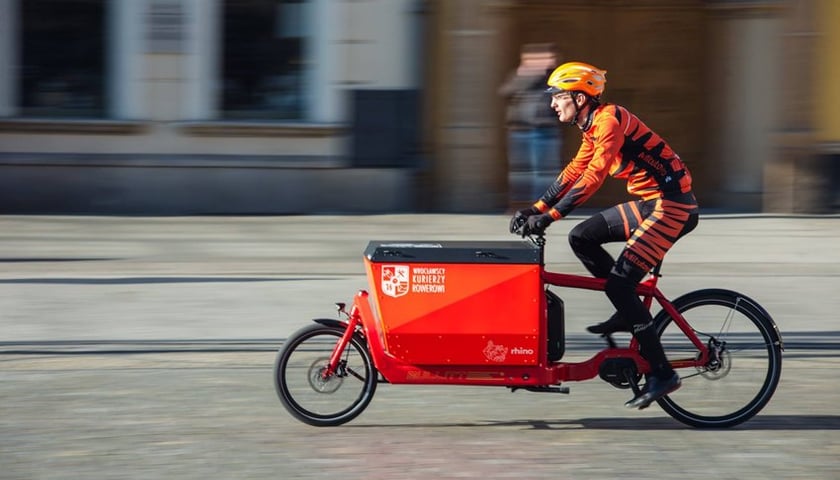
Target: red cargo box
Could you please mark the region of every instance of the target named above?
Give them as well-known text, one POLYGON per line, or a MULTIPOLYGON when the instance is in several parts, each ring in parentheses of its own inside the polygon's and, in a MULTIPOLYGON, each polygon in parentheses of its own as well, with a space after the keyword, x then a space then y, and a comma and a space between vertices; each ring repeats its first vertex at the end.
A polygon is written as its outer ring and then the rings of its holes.
POLYGON ((393 242, 372 241, 365 250, 365 264, 378 318, 379 333, 389 354, 408 363, 420 365, 535 365, 544 355, 539 326, 543 318, 539 249, 527 241, 489 242, 393 242))

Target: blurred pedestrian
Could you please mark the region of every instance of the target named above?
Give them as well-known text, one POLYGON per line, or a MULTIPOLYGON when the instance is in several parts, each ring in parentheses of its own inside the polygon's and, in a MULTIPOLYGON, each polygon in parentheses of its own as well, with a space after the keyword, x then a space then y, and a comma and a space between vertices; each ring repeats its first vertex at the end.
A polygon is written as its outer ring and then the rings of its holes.
POLYGON ((694 229, 698 221, 698 206, 693 193, 690 173, 680 158, 664 140, 625 107, 600 102, 606 81, 606 72, 586 63, 570 62, 560 66, 550 75, 547 84, 552 95, 550 104, 560 122, 579 127, 582 132, 582 143, 576 155, 562 171, 554 182, 531 207, 517 212, 511 222, 511 232, 519 231, 523 234, 541 234, 553 222, 565 217, 598 190, 608 175, 627 181, 627 192, 641 198, 604 210, 571 229, 569 240, 575 254, 595 277, 606 279, 605 292, 617 311, 609 320, 588 328, 589 332, 607 335, 619 331, 631 332, 640 345, 640 353, 651 366, 646 383, 639 394, 625 404, 631 408, 645 408, 656 400, 680 387, 681 380, 668 361, 654 326, 651 314, 636 293, 637 285, 663 258, 676 241, 694 229), (627 242, 616 261, 601 245, 610 242, 627 242))
POLYGON ((508 148, 509 200, 513 204, 528 202, 540 194, 551 181, 560 165, 561 138, 555 114, 550 107, 549 96, 546 92, 545 87, 548 76, 557 64, 557 54, 554 44, 549 43, 525 44, 520 52, 520 63, 515 71, 510 74, 499 90, 499 94, 505 97, 507 101, 506 121, 508 148))

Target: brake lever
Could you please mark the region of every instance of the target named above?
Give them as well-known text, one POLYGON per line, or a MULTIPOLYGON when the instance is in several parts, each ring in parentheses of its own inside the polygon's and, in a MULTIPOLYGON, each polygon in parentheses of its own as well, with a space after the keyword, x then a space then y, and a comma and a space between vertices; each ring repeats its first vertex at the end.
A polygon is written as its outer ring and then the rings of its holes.
POLYGON ((524 238, 526 234, 525 235, 524 228, 527 223, 527 217, 523 216, 516 218, 516 224, 515 231, 511 232, 524 238))

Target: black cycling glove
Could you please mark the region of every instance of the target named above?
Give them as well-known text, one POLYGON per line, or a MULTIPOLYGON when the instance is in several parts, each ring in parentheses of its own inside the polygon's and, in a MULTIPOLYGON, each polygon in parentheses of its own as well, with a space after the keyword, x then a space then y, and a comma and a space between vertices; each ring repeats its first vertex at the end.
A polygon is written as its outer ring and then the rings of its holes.
POLYGON ((528 218, 534 215, 539 214, 539 211, 533 206, 528 208, 517 211, 512 218, 510 222, 510 233, 517 233, 527 222, 528 218))
POLYGON ((540 235, 544 233, 546 229, 555 219, 548 213, 544 213, 542 214, 529 216, 522 230, 522 236, 531 235, 540 235))

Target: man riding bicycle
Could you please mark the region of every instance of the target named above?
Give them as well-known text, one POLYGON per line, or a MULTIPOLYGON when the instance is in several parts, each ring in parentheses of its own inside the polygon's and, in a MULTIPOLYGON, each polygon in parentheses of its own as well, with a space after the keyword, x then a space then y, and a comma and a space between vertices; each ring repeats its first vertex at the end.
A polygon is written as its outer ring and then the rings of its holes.
POLYGON ((652 369, 640 394, 625 403, 626 407, 642 409, 681 386, 680 378, 670 366, 653 325, 652 315, 635 292, 638 284, 661 260, 677 240, 694 229, 698 221, 698 206, 691 188, 691 176, 685 165, 664 140, 624 107, 600 102, 606 81, 606 72, 586 63, 570 62, 557 67, 548 79, 551 104, 560 122, 578 126, 582 132, 582 143, 576 155, 536 203, 516 213, 511 221, 511 232, 520 231, 523 235, 543 233, 551 223, 567 216, 599 189, 608 175, 627 181, 627 192, 641 198, 606 209, 571 229, 569 240, 575 254, 595 277, 606 279, 606 294, 617 312, 605 322, 588 327, 589 332, 605 335, 621 331, 631 332, 640 345, 640 352, 652 369), (625 241, 624 249, 616 260, 602 247, 603 243, 625 241))

